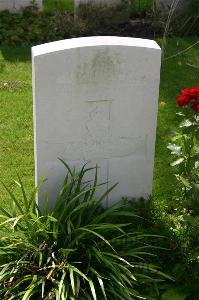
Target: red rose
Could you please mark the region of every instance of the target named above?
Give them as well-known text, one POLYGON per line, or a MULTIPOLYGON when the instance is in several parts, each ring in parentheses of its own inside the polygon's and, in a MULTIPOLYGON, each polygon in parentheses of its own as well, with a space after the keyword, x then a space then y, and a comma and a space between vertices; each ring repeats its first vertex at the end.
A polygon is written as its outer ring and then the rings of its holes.
POLYGON ((189 104, 190 104, 192 109, 198 111, 199 111, 199 87, 190 87, 192 88, 188 88, 181 90, 181 94, 177 97, 177 104, 180 106, 185 106, 189 104))
POLYGON ((199 87, 193 87, 189 89, 189 96, 190 100, 197 100, 198 97, 199 99, 199 87))
POLYGON ((199 86, 197 87, 191 87, 190 89, 190 93, 193 93, 195 96, 199 97, 199 86))
POLYGON ((185 95, 181 95, 177 97, 177 102, 179 106, 186 106, 189 102, 189 100, 187 96, 185 95))
POLYGON ((191 106, 193 110, 199 111, 199 103, 196 103, 191 106))
POLYGON ((181 91, 181 95, 187 95, 185 96, 189 95, 189 89, 184 89, 182 90, 181 91))

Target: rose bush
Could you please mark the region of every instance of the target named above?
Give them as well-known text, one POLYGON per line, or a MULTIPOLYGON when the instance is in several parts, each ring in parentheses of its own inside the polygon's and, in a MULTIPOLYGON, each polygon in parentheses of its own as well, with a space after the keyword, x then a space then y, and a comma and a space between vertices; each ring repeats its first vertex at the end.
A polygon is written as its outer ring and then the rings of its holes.
POLYGON ((182 107, 190 107, 196 112, 193 114, 188 110, 184 110, 184 113, 181 112, 176 115, 182 119, 180 123, 179 129, 172 138, 173 143, 169 143, 167 147, 175 157, 175 161, 171 162, 171 166, 178 167, 176 174, 175 173, 176 178, 180 184, 182 195, 181 199, 184 199, 184 205, 185 202, 195 210, 197 210, 198 205, 199 193, 199 113, 199 87, 190 87, 182 90, 180 95, 177 98, 177 104, 182 107))
POLYGON ((191 105, 191 108, 194 110, 199 111, 199 87, 190 87, 192 88, 187 88, 182 90, 180 95, 177 98, 177 104, 180 106, 184 106, 191 105))

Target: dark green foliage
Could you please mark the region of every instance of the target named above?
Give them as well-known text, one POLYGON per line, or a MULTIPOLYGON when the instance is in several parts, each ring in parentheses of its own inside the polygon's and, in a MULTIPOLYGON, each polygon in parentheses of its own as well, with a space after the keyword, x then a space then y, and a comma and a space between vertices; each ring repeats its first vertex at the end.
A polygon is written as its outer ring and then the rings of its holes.
MULTIPOLYGON (((19 14, 10 14, 8 11, 0 12, 0 44, 17 46, 20 45, 32 45, 44 43, 62 39, 91 35, 113 35, 152 38, 155 36, 163 34, 165 23, 159 20, 159 16, 155 14, 154 8, 152 4, 152 0, 134 0, 126 11, 120 6, 112 8, 105 6, 100 8, 101 13, 99 15, 99 10, 90 6, 85 6, 81 13, 81 18, 74 20, 73 9, 73 2, 61 0, 53 2, 45 0, 43 11, 39 11, 34 5, 26 8, 19 14), (132 19, 136 19, 136 23, 128 22, 128 17, 129 12, 132 19), (118 25, 118 20, 122 21, 118 25)), ((192 0, 193 4, 187 12, 185 16, 172 20, 167 35, 175 34, 182 35, 197 35, 199 26, 199 9, 198 0, 192 0)))
POLYGON ((143 289, 154 287, 157 291, 158 283, 165 279, 171 278, 163 273, 152 263, 155 251, 159 249, 156 245, 161 236, 145 234, 134 229, 131 223, 120 223, 120 217, 139 218, 128 209, 122 201, 105 210, 101 204, 114 187, 112 187, 101 196, 96 197, 94 192, 101 187, 97 183, 97 177, 98 167, 94 168, 95 172, 93 181, 89 182, 84 181, 85 174, 93 170, 85 165, 78 174, 63 161, 68 171, 62 189, 50 214, 47 210, 41 212, 35 200, 35 195, 39 187, 28 197, 19 176, 18 181, 22 194, 22 199, 18 200, 5 186, 13 201, 13 206, 11 211, 1 208, 2 213, 0 226, 1 230, 0 247, 1 256, 0 267, 0 294, 2 299, 57 299, 120 299, 127 300, 131 297, 137 298, 145 293, 143 289))
POLYGON ((129 9, 128 5, 125 4, 127 0, 124 0, 124 4, 114 7, 106 6, 100 6, 100 9, 90 5, 84 6, 81 10, 81 17, 77 18, 74 18, 71 2, 65 1, 64 0, 55 2, 45 1, 44 4, 44 8, 41 12, 34 6, 30 6, 22 10, 20 14, 12 14, 7 11, 0 12, 0 45, 22 46, 27 45, 34 45, 64 39, 82 36, 97 35, 108 35, 127 36, 151 38, 155 35, 159 34, 163 31, 160 27, 156 28, 156 27, 151 19, 147 22, 139 22, 135 24, 128 22, 129 9), (127 10, 123 8, 127 6, 127 10))
POLYGON ((66 11, 72 14, 73 14, 74 8, 74 0, 43 0, 43 7, 45 10, 46 11, 52 12, 53 10, 66 11))
POLYGON ((172 30, 176 33, 180 35, 197 35, 198 37, 199 31, 199 4, 198 0, 191 0, 190 3, 189 7, 186 11, 183 16, 176 19, 178 20, 174 20, 172 30))
POLYGON ((152 14, 153 10, 153 0, 131 0, 131 14, 132 18, 135 17, 144 18, 152 14))
POLYGON ((32 6, 28 8, 23 10, 22 14, 11 14, 5 11, 0 13, 0 44, 19 45, 30 45, 52 41, 59 39, 71 37, 73 33, 72 18, 67 12, 56 11, 53 13, 44 12, 40 12, 32 6))

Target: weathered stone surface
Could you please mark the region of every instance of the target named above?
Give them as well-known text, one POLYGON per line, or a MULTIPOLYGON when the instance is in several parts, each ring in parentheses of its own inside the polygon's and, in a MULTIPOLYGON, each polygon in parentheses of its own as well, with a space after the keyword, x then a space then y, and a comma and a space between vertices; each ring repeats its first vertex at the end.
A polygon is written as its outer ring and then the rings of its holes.
POLYGON ((11 11, 12 9, 13 11, 14 5, 14 0, 0 0, 0 11, 7 10, 11 11))
POLYGON ((32 47, 33 69, 34 113, 35 135, 35 151, 36 185, 44 173, 48 176, 39 194, 39 202, 41 206, 45 194, 48 193, 51 204, 55 201, 55 197, 64 177, 66 170, 56 158, 60 157, 73 166, 81 167, 83 162, 90 161, 92 166, 99 165, 99 176, 100 182, 110 180, 106 188, 115 182, 120 182, 113 192, 109 203, 119 200, 122 196, 135 197, 146 197, 151 194, 152 188, 157 109, 161 55, 161 51, 157 43, 151 40, 117 37, 87 37, 60 41, 32 47))
MULTIPOLYGON (((32 1, 30 0, 0 0, 0 11, 7 10, 14 13, 20 11, 20 9, 24 8, 30 5, 32 1)), ((36 0, 35 2, 39 8, 42 8, 42 0, 36 0)))

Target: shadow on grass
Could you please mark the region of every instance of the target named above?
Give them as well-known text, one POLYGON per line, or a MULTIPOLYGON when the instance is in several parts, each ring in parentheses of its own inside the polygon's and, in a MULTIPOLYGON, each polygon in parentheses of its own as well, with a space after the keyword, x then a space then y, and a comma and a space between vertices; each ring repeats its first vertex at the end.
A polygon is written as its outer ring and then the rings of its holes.
POLYGON ((2 46, 0 49, 0 56, 1 56, 5 59, 3 60, 15 62, 16 61, 29 61, 31 58, 31 47, 29 46, 15 47, 17 46, 2 46))

